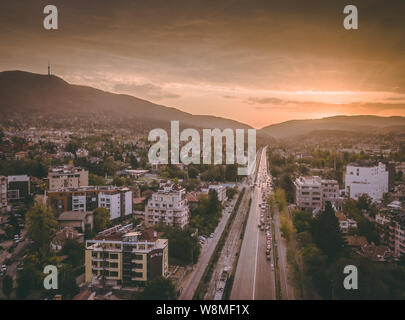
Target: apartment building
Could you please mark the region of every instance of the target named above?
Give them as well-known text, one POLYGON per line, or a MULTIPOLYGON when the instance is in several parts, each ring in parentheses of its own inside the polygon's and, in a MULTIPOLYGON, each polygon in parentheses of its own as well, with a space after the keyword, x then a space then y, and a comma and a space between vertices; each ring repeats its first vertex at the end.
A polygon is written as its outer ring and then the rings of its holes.
POLYGON ((362 195, 367 195, 375 202, 381 201, 384 193, 388 192, 389 180, 389 174, 384 163, 379 163, 375 165, 362 163, 353 163, 346 166, 345 183, 346 194, 351 198, 357 200, 362 195))
POLYGON ((209 183, 211 184, 203 185, 201 187, 201 192, 207 194, 208 194, 210 190, 215 190, 218 196, 218 200, 222 203, 226 201, 227 200, 226 193, 226 188, 222 185, 218 183, 209 183))
POLYGON ((158 191, 154 193, 148 202, 145 208, 145 223, 149 226, 159 223, 163 223, 167 225, 183 228, 188 224, 189 216, 189 209, 185 195, 185 189, 179 185, 173 184, 170 182, 161 182, 158 191))
POLYGON ((11 202, 24 200, 31 194, 30 187, 30 180, 29 176, 25 175, 17 175, 13 176, 8 176, 7 181, 7 193, 8 201, 11 202))
MULTIPOLYGON (((7 177, 3 176, 0 176, 0 214, 8 212, 9 210, 7 198, 7 186, 8 182, 7 177)), ((1 223, 1 218, 0 221, 1 223)))
POLYGON ((112 220, 132 214, 132 191, 127 188, 123 188, 112 186, 87 186, 89 187, 73 188, 66 188, 55 191, 51 191, 47 193, 47 201, 53 208, 59 212, 70 211, 92 211, 99 207, 105 207, 110 213, 110 219, 112 220))
POLYGON ((393 209, 395 210, 386 208, 380 211, 376 216, 376 220, 377 229, 379 233, 381 243, 387 245, 392 252, 395 257, 398 257, 405 254, 405 212, 401 210, 393 209))
POLYGON ((106 285, 143 286, 147 281, 159 276, 168 276, 168 239, 161 239, 162 233, 149 229, 142 231, 133 231, 132 224, 124 227, 120 225, 116 226, 99 233, 95 239, 86 241, 85 262, 85 282, 101 285, 106 285))
POLYGON ((88 171, 84 169, 79 167, 75 167, 71 165, 63 165, 65 166, 60 166, 52 168, 48 173, 49 191, 54 191, 66 188, 77 188, 85 186, 88 186, 88 171))
POLYGON ((317 176, 312 176, 308 177, 300 177, 296 179, 294 183, 295 189, 295 202, 298 208, 304 210, 308 209, 309 210, 324 209, 327 202, 331 202, 332 205, 336 207, 339 201, 339 186, 337 180, 324 180, 317 176))

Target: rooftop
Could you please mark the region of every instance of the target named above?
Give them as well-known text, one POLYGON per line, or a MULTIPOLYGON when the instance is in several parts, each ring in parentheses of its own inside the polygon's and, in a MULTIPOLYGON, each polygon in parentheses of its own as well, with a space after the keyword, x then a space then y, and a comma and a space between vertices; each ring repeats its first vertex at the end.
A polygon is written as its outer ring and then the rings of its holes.
POLYGON ((80 221, 84 220, 87 215, 92 214, 93 213, 89 211, 64 211, 66 212, 62 212, 57 219, 59 221, 80 221))

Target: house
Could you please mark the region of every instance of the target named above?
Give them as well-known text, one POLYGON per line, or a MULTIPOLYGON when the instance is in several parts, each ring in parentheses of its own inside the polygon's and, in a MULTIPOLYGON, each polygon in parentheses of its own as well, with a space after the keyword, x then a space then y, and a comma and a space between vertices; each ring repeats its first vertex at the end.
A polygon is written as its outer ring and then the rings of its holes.
POLYGON ((356 235, 352 236, 345 236, 344 238, 346 242, 347 246, 355 250, 359 249, 364 246, 368 244, 367 240, 365 236, 359 236, 356 235))
POLYGON ((52 249, 56 251, 60 251, 63 247, 63 246, 67 239, 74 239, 80 241, 78 242, 83 242, 84 240, 83 234, 79 233, 78 231, 71 227, 66 227, 62 229, 57 231, 55 235, 50 244, 52 249))
POLYGON ((198 192, 192 191, 188 193, 187 192, 186 197, 187 201, 191 210, 197 208, 200 200, 198 192))
POLYGON ((93 220, 93 212, 89 211, 66 211, 61 213, 57 219, 60 228, 70 227, 82 233, 86 230, 92 230, 94 225, 93 220))

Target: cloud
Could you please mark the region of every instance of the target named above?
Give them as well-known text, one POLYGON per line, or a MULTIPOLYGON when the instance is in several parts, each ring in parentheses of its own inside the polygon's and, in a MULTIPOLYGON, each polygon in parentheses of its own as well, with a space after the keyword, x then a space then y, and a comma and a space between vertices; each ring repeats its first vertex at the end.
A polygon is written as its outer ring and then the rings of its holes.
MULTIPOLYGON (((333 112, 354 114, 359 113, 376 113, 388 111, 400 111, 405 112, 405 102, 393 103, 371 102, 362 101, 347 103, 329 103, 314 101, 283 100, 278 98, 270 97, 250 97, 245 101, 248 103, 254 105, 256 110, 288 110, 298 112, 333 112)), ((393 100, 397 100, 395 97, 395 99, 391 98, 393 100)))

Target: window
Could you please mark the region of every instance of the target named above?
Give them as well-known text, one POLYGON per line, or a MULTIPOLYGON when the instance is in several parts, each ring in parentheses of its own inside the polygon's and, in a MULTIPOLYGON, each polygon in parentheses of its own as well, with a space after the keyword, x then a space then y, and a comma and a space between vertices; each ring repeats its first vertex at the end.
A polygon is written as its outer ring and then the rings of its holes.
POLYGON ((110 259, 114 259, 114 260, 118 259, 118 254, 110 254, 110 259))

